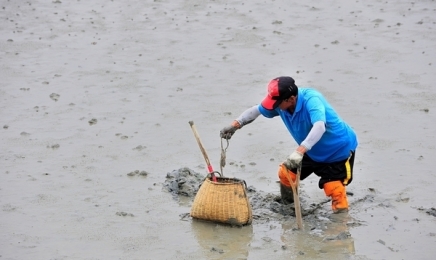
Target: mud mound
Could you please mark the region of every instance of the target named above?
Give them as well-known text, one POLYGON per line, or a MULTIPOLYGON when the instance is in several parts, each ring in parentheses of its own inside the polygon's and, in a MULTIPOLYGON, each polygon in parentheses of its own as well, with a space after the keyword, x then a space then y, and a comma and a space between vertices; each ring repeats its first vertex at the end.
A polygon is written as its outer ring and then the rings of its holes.
MULTIPOLYGON (((295 212, 293 204, 289 205, 284 205, 278 192, 276 194, 259 191, 253 186, 249 186, 247 189, 249 199, 253 212, 253 218, 259 221, 282 220, 289 218, 290 216, 295 217, 295 212)), ((165 190, 171 193, 175 199, 180 196, 190 197, 192 202, 202 182, 205 180, 205 175, 196 172, 191 169, 184 167, 166 174, 166 179, 163 185, 165 190)), ((325 203, 330 202, 327 200, 317 204, 314 203, 310 204, 306 202, 307 195, 304 192, 300 193, 300 198, 303 216, 307 216, 322 208, 325 203)))
POLYGON ((192 170, 188 168, 184 167, 177 170, 174 170, 166 175, 166 179, 164 183, 164 188, 175 196, 181 195, 183 196, 190 197, 194 198, 201 184, 205 178, 204 174, 197 173, 192 170))
MULTIPOLYGON (((248 194, 253 211, 253 218, 259 220, 283 220, 289 218, 289 216, 295 217, 295 209, 293 204, 287 205, 283 203, 278 191, 277 194, 262 192, 264 191, 258 191, 252 186, 250 185, 248 194)), ((325 203, 329 202, 329 199, 322 202, 317 204, 313 203, 309 204, 306 199, 307 195, 303 192, 300 191, 300 200, 302 215, 305 216, 312 215, 316 211, 322 208, 325 203)))

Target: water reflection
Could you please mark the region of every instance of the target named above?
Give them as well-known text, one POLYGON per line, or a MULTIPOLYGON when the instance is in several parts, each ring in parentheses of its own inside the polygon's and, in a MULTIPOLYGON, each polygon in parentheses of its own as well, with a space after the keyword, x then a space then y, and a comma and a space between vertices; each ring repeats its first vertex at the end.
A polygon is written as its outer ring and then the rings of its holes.
POLYGON ((198 242, 202 248, 204 248, 207 259, 247 259, 248 257, 250 245, 253 237, 253 229, 252 225, 240 227, 236 227, 197 220, 192 220, 192 229, 198 242))
POLYGON ((304 225, 304 230, 298 230, 294 217, 283 221, 270 221, 263 223, 254 221, 252 225, 241 227, 233 227, 225 225, 202 221, 194 220, 191 222, 193 233, 196 239, 203 250, 203 259, 272 259, 276 260, 287 259, 333 259, 337 260, 346 259, 362 259, 355 255, 355 251, 354 240, 349 231, 350 224, 356 221, 347 213, 323 215, 312 215, 303 219, 304 225))
POLYGON ((342 213, 340 214, 332 214, 325 218, 319 218, 315 217, 311 220, 306 219, 305 224, 304 231, 295 229, 297 225, 292 221, 287 221, 282 224, 281 242, 283 243, 283 249, 288 252, 297 259, 353 259, 355 253, 354 240, 349 231, 348 223, 353 222, 353 220, 348 213, 342 213))

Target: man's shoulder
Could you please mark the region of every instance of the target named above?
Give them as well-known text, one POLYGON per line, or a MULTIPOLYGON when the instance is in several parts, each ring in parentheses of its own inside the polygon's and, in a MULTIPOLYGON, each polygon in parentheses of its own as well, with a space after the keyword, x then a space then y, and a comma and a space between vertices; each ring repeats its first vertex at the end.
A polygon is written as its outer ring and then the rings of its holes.
POLYGON ((259 103, 258 108, 259 112, 265 117, 270 118, 272 118, 278 115, 277 109, 275 110, 268 110, 266 109, 261 105, 259 103))
POLYGON ((301 94, 305 97, 310 98, 308 97, 318 96, 322 96, 322 94, 317 90, 313 88, 309 87, 299 87, 299 94, 301 94))
POLYGON ((302 102, 306 104, 307 106, 309 102, 312 105, 316 105, 316 104, 320 105, 323 104, 325 99, 324 98, 322 94, 318 90, 311 88, 301 88, 301 92, 299 90, 299 95, 301 94, 301 96, 302 102))

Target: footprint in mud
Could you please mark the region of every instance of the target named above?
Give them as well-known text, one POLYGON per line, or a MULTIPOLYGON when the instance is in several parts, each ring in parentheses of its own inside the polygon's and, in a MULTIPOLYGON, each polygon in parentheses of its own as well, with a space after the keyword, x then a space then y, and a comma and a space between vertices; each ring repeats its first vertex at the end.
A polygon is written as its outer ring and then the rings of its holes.
POLYGON ((133 217, 135 216, 131 213, 121 212, 116 212, 116 215, 125 217, 128 216, 133 217))
POLYGON ((118 136, 122 136, 120 138, 124 140, 130 138, 128 136, 124 135, 121 134, 121 133, 117 133, 114 135, 118 136))
POLYGON ((60 95, 55 93, 51 93, 53 94, 50 94, 50 98, 55 101, 58 101, 60 97, 60 95))
POLYGON ((15 207, 10 204, 6 204, 2 207, 3 209, 2 210, 6 212, 11 212, 16 210, 16 207, 15 207))
POLYGON ((146 177, 149 173, 145 171, 142 171, 137 170, 133 171, 127 174, 127 176, 131 176, 129 177, 135 176, 139 176, 146 177))
POLYGON ((418 209, 418 210, 423 211, 429 215, 436 217, 436 208, 432 208, 428 209, 421 207, 419 208, 418 209))
POLYGON ((134 150, 143 151, 141 150, 146 149, 146 146, 139 145, 136 147, 132 149, 134 150))
POLYGON ((47 148, 50 148, 54 150, 59 148, 61 146, 59 144, 55 144, 50 146, 48 145, 47 144, 47 148))
POLYGON ((323 240, 327 241, 336 240, 345 240, 351 238, 351 235, 349 231, 342 231, 344 232, 340 232, 338 235, 334 236, 329 236, 324 238, 323 240))
POLYGON ((92 119, 88 121, 89 125, 91 126, 96 124, 97 123, 97 119, 93 118, 92 119))
POLYGON ((219 248, 213 247, 209 250, 212 252, 216 252, 222 254, 224 253, 224 250, 219 248))

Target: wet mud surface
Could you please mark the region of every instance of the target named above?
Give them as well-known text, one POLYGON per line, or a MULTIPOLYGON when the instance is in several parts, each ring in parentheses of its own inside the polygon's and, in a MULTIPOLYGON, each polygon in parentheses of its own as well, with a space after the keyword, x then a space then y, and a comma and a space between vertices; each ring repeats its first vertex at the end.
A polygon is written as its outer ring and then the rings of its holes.
POLYGON ((436 12, 435 1, 242 1, 152 0, 24 1, 2 0, 0 4, 0 163, 0 258, 9 260, 36 259, 359 259, 433 259, 436 254, 436 219, 434 159, 436 155, 436 105, 435 72, 436 12), (310 176, 299 184, 304 230, 297 230, 293 206, 280 204, 277 167, 297 146, 279 119, 260 118, 235 133, 227 150, 224 176, 245 180, 253 213, 252 225, 237 227, 193 220, 189 215, 195 193, 208 171, 188 123, 194 120, 213 166, 219 165, 221 148, 219 131, 247 108, 259 103, 264 98, 267 81, 281 75, 293 76, 298 86, 317 88, 357 133, 359 144, 356 154, 353 181, 347 188, 350 210, 347 214, 331 214, 330 202, 319 188, 317 176, 310 176))

